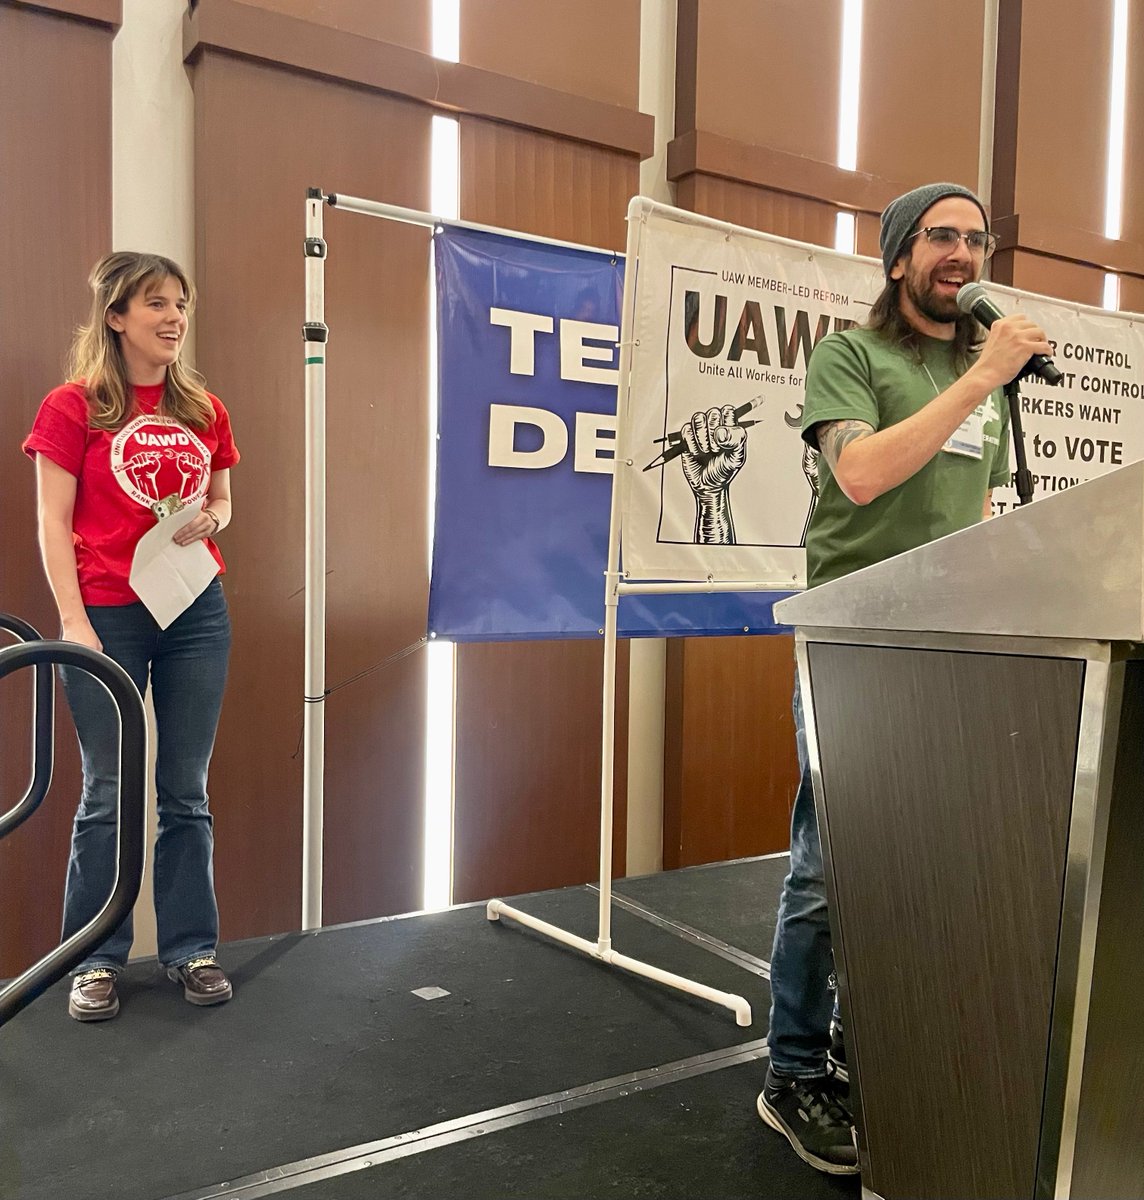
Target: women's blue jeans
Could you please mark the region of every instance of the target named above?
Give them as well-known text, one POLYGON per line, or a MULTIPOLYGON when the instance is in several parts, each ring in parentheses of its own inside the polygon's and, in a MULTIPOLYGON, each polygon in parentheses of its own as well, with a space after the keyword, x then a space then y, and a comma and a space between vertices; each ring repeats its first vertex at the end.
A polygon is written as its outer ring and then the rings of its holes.
MULTIPOLYGON (((206 784, 225 684, 231 636, 229 614, 218 578, 165 630, 160 629, 143 603, 88 607, 87 613, 106 653, 124 668, 143 695, 150 681, 157 725, 157 786, 158 830, 153 873, 159 962, 165 966, 178 966, 217 949, 218 913, 213 884, 213 833, 206 784)), ((79 740, 83 766, 83 792, 74 823, 64 902, 63 935, 65 939, 91 921, 110 896, 116 875, 119 720, 114 702, 100 683, 78 668, 64 667, 60 672, 79 740)), ((123 968, 134 938, 130 914, 77 970, 77 974, 96 967, 123 968)))

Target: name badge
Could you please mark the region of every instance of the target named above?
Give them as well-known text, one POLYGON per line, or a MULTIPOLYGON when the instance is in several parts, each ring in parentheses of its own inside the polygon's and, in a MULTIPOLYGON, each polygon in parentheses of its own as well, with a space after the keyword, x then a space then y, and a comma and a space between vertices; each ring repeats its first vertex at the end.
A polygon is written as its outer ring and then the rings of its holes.
POLYGON ((980 460, 983 455, 983 415, 980 407, 971 413, 943 446, 943 451, 980 460))

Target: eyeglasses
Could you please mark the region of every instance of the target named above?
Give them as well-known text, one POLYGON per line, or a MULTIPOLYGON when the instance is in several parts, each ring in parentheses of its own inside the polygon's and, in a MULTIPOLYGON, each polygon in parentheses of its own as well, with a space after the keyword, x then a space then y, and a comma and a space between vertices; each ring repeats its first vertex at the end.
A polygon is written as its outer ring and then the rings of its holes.
POLYGON ((929 244, 946 253, 951 252, 963 238, 972 257, 987 259, 995 252, 998 239, 995 234, 981 230, 977 230, 963 233, 951 227, 940 226, 923 228, 908 236, 906 242, 923 234, 929 244))

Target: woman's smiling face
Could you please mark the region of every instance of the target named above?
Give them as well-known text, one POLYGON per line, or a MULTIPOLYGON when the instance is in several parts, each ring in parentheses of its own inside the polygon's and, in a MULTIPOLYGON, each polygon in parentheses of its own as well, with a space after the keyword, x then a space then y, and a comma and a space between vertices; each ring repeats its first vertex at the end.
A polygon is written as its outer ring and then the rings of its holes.
POLYGON ((178 280, 168 275, 160 283, 141 286, 130 299, 125 313, 107 312, 106 319, 108 326, 119 334, 119 342, 130 382, 137 385, 157 384, 164 381, 167 369, 178 357, 187 329, 187 299, 178 280))

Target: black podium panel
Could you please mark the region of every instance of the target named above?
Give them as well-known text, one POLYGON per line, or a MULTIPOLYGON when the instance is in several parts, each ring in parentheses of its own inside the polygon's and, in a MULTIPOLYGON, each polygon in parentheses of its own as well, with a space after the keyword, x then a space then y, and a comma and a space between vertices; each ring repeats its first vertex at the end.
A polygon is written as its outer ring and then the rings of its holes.
POLYGON ((820 824, 829 868, 837 963, 848 1011, 848 1055, 860 1101, 864 1185, 878 1196, 962 1199, 1034 1196, 1085 664, 1077 659, 812 641, 807 646, 820 766, 820 824))

